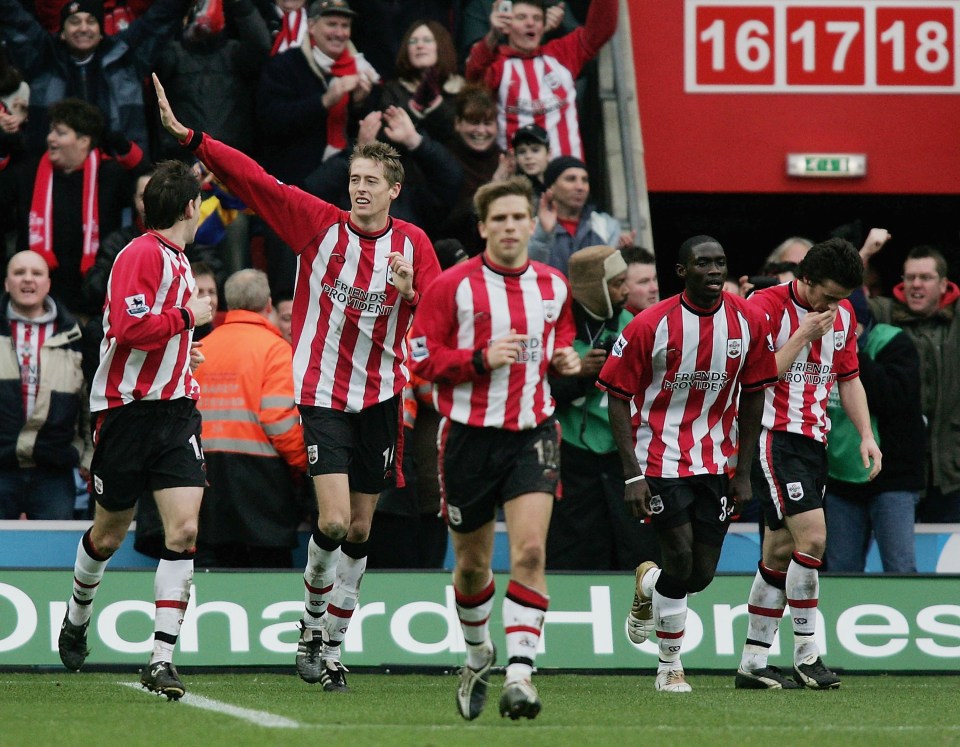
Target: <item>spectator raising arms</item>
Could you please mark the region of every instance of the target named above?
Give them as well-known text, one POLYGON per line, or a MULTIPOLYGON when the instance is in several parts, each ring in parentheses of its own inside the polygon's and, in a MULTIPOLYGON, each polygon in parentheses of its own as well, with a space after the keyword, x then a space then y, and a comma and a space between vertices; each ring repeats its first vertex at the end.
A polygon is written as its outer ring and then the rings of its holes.
POLYGON ((570 155, 583 159, 574 82, 585 63, 594 58, 617 29, 619 0, 591 0, 585 25, 556 40, 541 44, 545 26, 544 0, 515 0, 510 11, 501 11, 499 2, 492 3, 489 33, 473 46, 467 61, 466 74, 468 81, 481 81, 498 96, 499 144, 505 151, 517 129, 529 123, 538 124, 551 135, 550 150, 553 156, 570 155), (499 44, 501 36, 506 37, 506 44, 499 44))

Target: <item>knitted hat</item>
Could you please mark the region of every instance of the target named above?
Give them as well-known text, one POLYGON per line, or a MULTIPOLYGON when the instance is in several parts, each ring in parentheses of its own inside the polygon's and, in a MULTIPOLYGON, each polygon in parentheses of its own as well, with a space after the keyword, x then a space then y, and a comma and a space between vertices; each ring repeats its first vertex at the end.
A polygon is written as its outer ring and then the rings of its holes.
POLYGON ((598 319, 610 319, 614 314, 607 283, 618 275, 627 271, 627 265, 619 250, 609 246, 597 245, 578 250, 570 256, 568 264, 568 276, 574 300, 578 302, 589 312, 598 319))
POLYGON ((469 258, 462 243, 458 239, 450 238, 437 240, 434 244, 434 249, 441 267, 441 269, 445 270, 469 258))
POLYGON ((547 166, 544 175, 544 187, 549 188, 563 172, 570 168, 578 168, 587 169, 586 164, 581 160, 572 156, 561 156, 552 160, 547 166))
POLYGON ((95 17, 98 22, 101 32, 103 32, 104 18, 104 14, 103 3, 99 0, 71 0, 62 7, 60 14, 61 31, 67 19, 74 14, 83 12, 88 13, 95 17))

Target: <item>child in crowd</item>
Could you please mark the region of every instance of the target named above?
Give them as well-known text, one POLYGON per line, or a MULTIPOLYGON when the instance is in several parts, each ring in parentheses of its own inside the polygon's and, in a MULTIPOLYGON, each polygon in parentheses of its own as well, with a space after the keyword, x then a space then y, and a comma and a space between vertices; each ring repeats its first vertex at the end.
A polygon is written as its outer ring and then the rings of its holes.
POLYGON ((539 204, 540 197, 544 190, 544 174, 551 157, 549 150, 549 139, 545 129, 532 123, 518 129, 514 135, 511 142, 517 166, 517 174, 526 176, 533 188, 534 192, 535 204, 539 204))

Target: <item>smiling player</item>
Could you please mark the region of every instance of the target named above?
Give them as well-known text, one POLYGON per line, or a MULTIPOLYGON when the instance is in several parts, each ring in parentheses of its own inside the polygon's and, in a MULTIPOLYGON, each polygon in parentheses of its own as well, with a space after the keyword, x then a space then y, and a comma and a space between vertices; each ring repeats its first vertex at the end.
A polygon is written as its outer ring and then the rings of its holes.
POLYGON ((163 125, 248 205, 298 254, 297 284, 293 295, 292 326, 294 393, 301 414, 309 468, 317 495, 319 518, 308 547, 308 559, 304 575, 305 605, 297 656, 297 673, 308 683, 320 682, 324 690, 341 692, 347 689, 339 650, 358 600, 359 587, 366 565, 368 536, 377 499, 393 472, 401 392, 408 379, 405 338, 421 293, 441 271, 431 243, 420 228, 389 216, 390 206, 401 190, 404 171, 396 151, 380 142, 356 147, 350 160, 349 180, 350 212, 341 210, 297 188, 280 183, 243 154, 203 134, 188 129, 176 120, 158 80, 154 75, 163 125))

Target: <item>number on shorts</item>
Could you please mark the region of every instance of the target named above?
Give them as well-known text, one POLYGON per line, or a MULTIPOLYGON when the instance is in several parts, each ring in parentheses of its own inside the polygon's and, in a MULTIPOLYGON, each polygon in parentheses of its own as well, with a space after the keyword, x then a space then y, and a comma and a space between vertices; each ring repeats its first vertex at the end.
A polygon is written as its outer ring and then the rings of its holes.
POLYGON ((190 436, 188 440, 192 446, 197 460, 202 460, 204 457, 200 444, 198 442, 195 434, 190 436))

